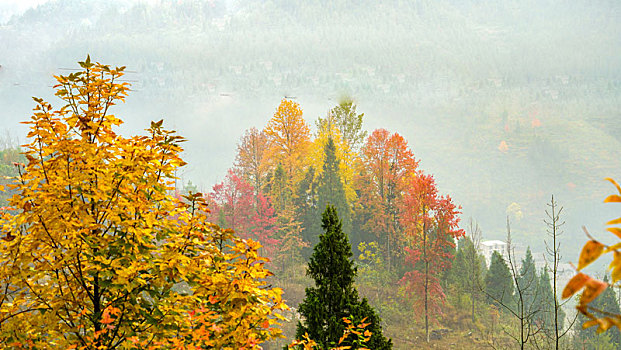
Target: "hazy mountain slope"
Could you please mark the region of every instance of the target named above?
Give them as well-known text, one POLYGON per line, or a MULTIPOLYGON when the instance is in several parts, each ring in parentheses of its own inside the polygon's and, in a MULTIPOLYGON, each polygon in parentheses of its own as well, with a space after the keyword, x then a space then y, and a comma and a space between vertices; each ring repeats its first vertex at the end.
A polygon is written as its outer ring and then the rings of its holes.
MULTIPOLYGON (((24 132, 16 123, 29 115, 31 95, 50 97, 51 75, 73 66, 88 53, 101 62, 127 66, 134 91, 119 113, 127 116, 129 132, 138 132, 151 119, 164 118, 189 139, 187 155, 190 165, 184 176, 208 189, 233 162, 236 139, 250 126, 263 127, 283 96, 294 96, 302 105, 310 122, 323 113, 343 94, 355 96, 367 118, 367 128, 386 127, 405 135, 424 168, 436 175, 442 190, 451 194, 464 208, 464 213, 478 218, 487 237, 502 238, 507 207, 521 208, 521 213, 510 211, 516 237, 540 248, 545 203, 553 192, 567 209, 567 234, 581 238, 580 225, 598 228, 608 216, 598 203, 612 189, 600 180, 606 176, 621 178, 619 123, 621 100, 621 20, 621 5, 615 1, 429 1, 309 1, 302 4, 285 1, 164 1, 141 2, 68 0, 52 1, 0 25, 0 119, 6 127, 24 132)), ((567 243, 577 249, 578 238, 567 243)))

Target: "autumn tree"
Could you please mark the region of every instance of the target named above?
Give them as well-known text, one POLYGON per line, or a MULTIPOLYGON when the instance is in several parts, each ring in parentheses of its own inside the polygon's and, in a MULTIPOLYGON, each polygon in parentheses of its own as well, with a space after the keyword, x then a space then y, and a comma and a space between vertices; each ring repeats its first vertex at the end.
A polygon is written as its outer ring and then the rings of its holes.
POLYGON ((235 169, 241 176, 253 186, 256 194, 261 193, 266 183, 270 168, 269 167, 268 154, 269 146, 267 138, 264 132, 253 127, 245 131, 237 146, 237 153, 235 161, 235 169))
POLYGON ((359 172, 357 189, 359 189, 360 205, 356 210, 365 212, 369 206, 374 209, 372 215, 361 215, 357 213, 355 217, 368 220, 357 225, 375 233, 378 240, 384 247, 384 252, 389 269, 396 264, 395 259, 399 258, 402 250, 406 246, 400 219, 401 215, 400 210, 402 199, 408 185, 407 180, 415 174, 418 164, 409 148, 405 139, 397 133, 392 134, 384 129, 377 129, 371 133, 361 151, 361 163, 359 172))
POLYGON ((293 186, 301 175, 300 171, 304 154, 307 150, 310 144, 310 130, 307 124, 303 118, 303 114, 299 104, 291 100, 283 99, 277 109, 274 115, 268 122, 264 130, 265 135, 269 144, 267 155, 274 166, 281 164, 285 172, 291 192, 293 190, 293 186))
POLYGON ((209 194, 214 205, 211 211, 212 216, 212 220, 216 221, 220 217, 220 225, 224 227, 232 229, 245 235, 249 234, 251 222, 248 218, 253 217, 255 212, 254 207, 254 191, 251 185, 244 181, 231 170, 229 170, 224 181, 213 186, 212 192, 209 194))
MULTIPOLYGON (((302 235, 303 229, 301 223, 295 219, 295 214, 289 210, 278 212, 276 221, 277 235, 279 244, 275 246, 274 257, 274 262, 280 269, 279 277, 290 277, 286 274, 298 265, 297 264, 302 262, 302 258, 304 249, 308 248, 309 244, 304 240, 302 235)), ((293 277, 298 277, 294 275, 293 277)))
POLYGON ((147 349, 186 348, 256 349, 261 342, 280 334, 275 317, 283 306, 280 290, 269 288, 264 279, 271 274, 264 267, 265 260, 257 255, 258 243, 238 239, 230 230, 223 230, 206 220, 206 206, 200 194, 188 196, 182 201, 174 196, 174 172, 184 164, 180 157, 182 138, 163 128, 161 121, 152 123, 145 136, 124 137, 113 130, 123 122, 110 113, 113 105, 125 99, 128 89, 126 83, 118 83, 124 69, 93 63, 87 58, 76 73, 57 77, 56 93, 66 104, 55 111, 50 104, 37 98, 24 151, 27 163, 19 165, 9 209, 1 214, 2 237, 0 244, 0 343, 13 348, 147 349))
POLYGON ((221 226, 232 229, 242 238, 250 238, 260 242, 263 246, 262 251, 271 257, 276 247, 277 216, 269 198, 255 191, 254 188, 231 170, 229 170, 224 181, 213 186, 213 190, 210 194, 210 198, 213 205, 211 212, 211 220, 218 221, 221 226))
POLYGON ((427 340, 429 342, 429 321, 441 313, 441 305, 444 301, 445 297, 438 277, 450 267, 452 255, 450 251, 455 245, 455 240, 464 235, 464 231, 458 227, 458 209, 452 202, 451 197, 439 195, 433 177, 420 172, 410 179, 408 190, 404 197, 402 222, 409 237, 410 246, 406 247, 407 261, 414 269, 406 272, 402 280, 406 285, 409 294, 416 297, 416 309, 422 309, 427 340))
POLYGON ((346 143, 349 149, 356 151, 361 145, 366 137, 367 133, 366 131, 362 129, 364 113, 357 114, 356 109, 357 107, 353 100, 349 97, 344 97, 339 102, 339 104, 330 110, 325 118, 319 118, 317 122, 317 126, 319 130, 325 129, 329 129, 333 126, 338 130, 343 139, 346 143))
POLYGON ((335 170, 337 171, 343 186, 346 200, 350 203, 354 203, 357 199, 357 197, 354 180, 355 168, 358 158, 357 154, 353 152, 335 125, 330 124, 318 125, 318 131, 315 139, 313 140, 311 149, 308 153, 306 159, 307 168, 312 167, 315 169, 315 181, 318 181, 323 172, 326 156, 325 150, 328 143, 332 144, 331 146, 334 150, 335 159, 339 162, 335 170))
MULTIPOLYGON (((382 335, 381 321, 364 297, 361 301, 353 284, 357 271, 352 258, 351 247, 347 238, 342 230, 342 226, 334 206, 328 205, 322 216, 322 226, 325 232, 319 236, 319 242, 313 249, 313 253, 308 264, 307 275, 314 280, 316 286, 306 288, 305 299, 299 306, 299 312, 304 318, 304 322, 299 322, 296 331, 296 339, 301 340, 306 333, 324 349, 339 343, 340 338, 345 328, 341 320, 345 318, 351 318, 354 323, 363 320, 371 325, 366 329, 370 331, 371 337, 366 347, 373 349, 392 349, 392 342, 382 335)), ((356 345, 346 341, 343 346, 356 345)))

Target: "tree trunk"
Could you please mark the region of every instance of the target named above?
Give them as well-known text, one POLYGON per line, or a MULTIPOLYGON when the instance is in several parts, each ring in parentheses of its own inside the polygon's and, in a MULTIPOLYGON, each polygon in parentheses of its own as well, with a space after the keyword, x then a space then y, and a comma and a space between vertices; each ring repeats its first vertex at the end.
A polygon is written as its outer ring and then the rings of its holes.
POLYGON ((428 263, 429 262, 425 261, 425 285, 424 290, 425 290, 424 294, 425 294, 424 298, 425 318, 425 325, 426 341, 428 342, 430 341, 429 334, 428 313, 428 263))

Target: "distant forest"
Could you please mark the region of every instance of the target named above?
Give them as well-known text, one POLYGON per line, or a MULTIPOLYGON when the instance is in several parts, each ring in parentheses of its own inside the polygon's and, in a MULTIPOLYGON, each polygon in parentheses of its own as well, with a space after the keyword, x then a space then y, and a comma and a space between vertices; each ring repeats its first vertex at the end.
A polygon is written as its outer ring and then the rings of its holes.
MULTIPOLYGON (((604 219, 595 208, 607 186, 601 179, 621 171, 621 162, 613 152, 620 147, 618 119, 621 101, 621 66, 619 59, 620 5, 615 1, 498 1, 490 2, 462 1, 315 1, 294 5, 286 1, 170 1, 140 2, 67 0, 46 3, 0 25, 0 51, 10 54, 0 56, 0 118, 11 125, 29 111, 31 95, 48 96, 51 72, 70 68, 75 59, 89 53, 103 62, 128 66, 127 80, 132 83, 133 93, 123 111, 132 116, 127 125, 137 131, 142 127, 138 120, 154 119, 153 115, 164 116, 192 140, 186 152, 192 165, 184 180, 190 179, 205 192, 223 179, 235 155, 233 150, 248 124, 261 128, 283 96, 296 98, 305 112, 304 117, 310 123, 336 105, 343 95, 352 97, 366 116, 368 130, 381 127, 402 133, 427 168, 436 175, 439 187, 452 195, 463 206, 465 215, 479 219, 487 238, 503 238, 505 216, 512 216, 515 236, 538 252, 544 251, 538 236, 543 229, 543 209, 552 192, 565 204, 570 237, 580 237, 582 224, 598 225, 604 219), (205 153, 215 155, 208 162, 205 153)), ((564 249, 577 251, 578 240, 571 240, 564 249)))

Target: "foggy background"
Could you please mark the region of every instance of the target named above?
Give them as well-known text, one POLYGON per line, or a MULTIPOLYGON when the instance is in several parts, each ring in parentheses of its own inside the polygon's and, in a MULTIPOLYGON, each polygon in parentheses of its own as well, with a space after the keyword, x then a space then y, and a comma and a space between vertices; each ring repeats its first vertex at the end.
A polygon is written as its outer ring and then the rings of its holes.
POLYGON ((621 2, 613 0, 398 1, 321 0, 298 2, 286 0, 199 0, 107 1, 78 0, 21 2, 0 0, 0 121, 4 130, 24 144, 27 130, 20 122, 28 119, 34 106, 31 96, 42 97, 60 109, 60 100, 53 96, 53 75, 67 74, 89 53, 92 60, 115 66, 127 65, 126 78, 133 88, 125 104, 112 112, 125 121, 121 134, 141 134, 151 120, 165 119, 165 125, 186 137, 184 159, 189 163, 178 176, 208 193, 233 164, 237 142, 246 128, 263 128, 285 95, 300 103, 311 126, 345 95, 351 96, 365 115, 365 129, 385 128, 404 135, 423 169, 436 177, 441 192, 449 195, 463 208, 462 223, 471 216, 479 222, 485 239, 504 239, 506 215, 511 218, 514 243, 531 246, 535 256, 543 252, 544 212, 552 194, 564 208, 565 234, 562 245, 564 260, 577 261, 578 250, 586 240, 581 225, 606 242, 610 235, 603 231, 604 223, 613 218, 618 208, 601 202, 615 190, 603 177, 621 178, 621 2))

